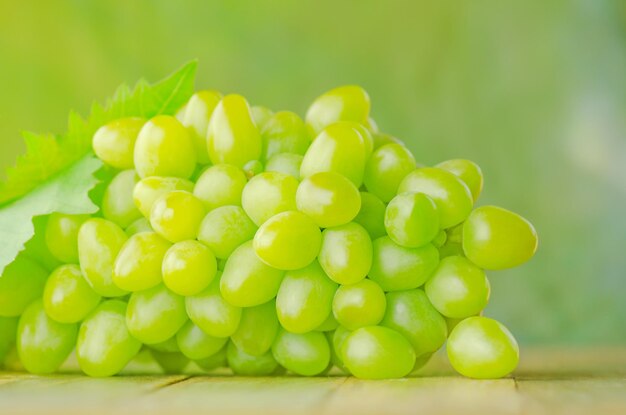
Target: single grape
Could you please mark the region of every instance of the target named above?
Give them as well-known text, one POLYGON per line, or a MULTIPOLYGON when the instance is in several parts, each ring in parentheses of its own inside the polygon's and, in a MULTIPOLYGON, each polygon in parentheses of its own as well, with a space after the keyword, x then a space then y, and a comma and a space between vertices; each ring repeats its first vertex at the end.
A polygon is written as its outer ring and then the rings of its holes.
POLYGON ((266 376, 274 374, 278 368, 278 364, 270 351, 258 356, 249 354, 237 347, 234 343, 230 342, 227 347, 227 362, 234 374, 242 376, 266 376))
POLYGON ((276 309, 279 321, 286 330, 293 333, 304 333, 309 332, 317 328, 327 319, 331 312, 333 297, 337 288, 337 284, 330 280, 316 260, 307 267, 297 270, 287 272, 280 286, 276 300, 276 309))
POLYGON ((198 367, 204 371, 209 372, 219 368, 227 366, 227 359, 226 355, 227 349, 227 345, 226 345, 216 353, 206 358, 197 360, 194 361, 198 367))
POLYGON ((326 369, 330 361, 330 349, 328 341, 323 333, 314 331, 309 333, 299 334, 291 333, 285 330, 281 329, 278 334, 272 347, 272 354, 277 362, 288 370, 296 374, 304 376, 313 376, 321 373, 326 369))
POLYGON ((303 159, 302 155, 290 153, 281 153, 275 155, 268 159, 265 166, 265 170, 268 172, 277 172, 291 176, 298 180, 300 179, 300 167, 303 159))
POLYGON ((4 269, 3 273, 0 277, 0 317, 19 317, 31 303, 42 295, 48 276, 48 272, 37 263, 23 255, 19 255, 15 260, 4 269))
POLYGON ((196 197, 191 193, 184 191, 173 191, 165 194, 155 201, 152 207, 150 217, 150 222, 153 229, 164 238, 173 243, 196 238, 201 223, 206 213, 204 205, 201 200, 196 197))
POLYGON ((89 217, 88 215, 70 215, 59 213, 52 213, 47 220, 45 234, 46 245, 48 249, 53 256, 60 261, 66 263, 78 263, 78 244, 77 240, 80 227, 89 217))
POLYGON ((155 232, 152 228, 148 219, 143 217, 138 219, 129 225, 125 230, 126 236, 130 237, 138 233, 145 232, 155 232))
POLYGON ((370 99, 366 91, 361 87, 354 85, 348 85, 335 88, 323 94, 314 100, 308 110, 305 118, 307 126, 316 134, 326 127, 338 121, 355 121, 361 123, 366 123, 368 119, 370 110, 370 99))
POLYGON ((431 244, 416 248, 406 248, 395 243, 386 235, 373 241, 373 258, 369 278, 376 282, 386 291, 394 291, 412 289, 423 285, 439 263, 439 255, 437 249, 431 244))
POLYGON ((470 317, 459 323, 452 331, 448 340, 447 347, 448 358, 454 369, 461 374, 470 378, 485 379, 504 377, 515 369, 519 360, 519 348, 515 339, 508 329, 500 323, 492 319, 484 317, 470 317))
POLYGON ((208 246, 217 258, 223 259, 228 258, 235 249, 243 243, 253 238, 257 229, 255 225, 242 208, 238 206, 222 206, 211 211, 205 216, 200 225, 198 233, 198 240, 208 246))
POLYGON ((55 372, 67 358, 76 344, 78 326, 74 324, 65 324, 57 322, 47 316, 41 300, 36 300, 28 306, 20 318, 17 331, 17 339, 16 344, 19 357, 26 370, 35 374, 47 374, 55 372))
POLYGON ((197 241, 192 240, 175 243, 165 254, 162 265, 163 282, 170 290, 177 294, 184 296, 195 295, 202 291, 212 282, 216 275, 217 271, 217 262, 215 256, 208 247, 197 241))
POLYGON ((451 172, 462 180, 467 186, 470 189, 474 202, 479 198, 483 188, 483 174, 481 168, 475 163, 469 160, 463 159, 453 159, 438 163, 435 167, 451 172))
POLYGON ((159 285, 162 281, 162 262, 166 252, 171 247, 170 243, 154 232, 143 232, 131 236, 123 246, 116 258, 112 275, 112 279, 116 286, 126 291, 142 291, 159 285))
POLYGON ((320 264, 330 279, 339 284, 353 284, 361 280, 366 277, 370 270, 372 262, 372 242, 368 233, 362 226, 353 222, 347 224, 325 229, 322 233, 322 243, 318 258, 320 264))
POLYGON ((361 200, 361 206, 359 212, 353 221, 359 224, 365 228, 369 234, 372 240, 386 235, 386 231, 384 221, 386 206, 377 196, 367 192, 360 192, 361 200))
POLYGON ((330 172, 320 172, 303 179, 296 192, 296 205, 299 210, 312 218, 319 227, 325 228, 343 225, 353 220, 359 214, 361 199, 358 189, 346 178, 336 173, 330 172))
POLYGON ((297 211, 287 211, 274 216, 265 222, 258 230, 254 236, 253 246, 256 253, 260 259, 271 267, 283 270, 293 270, 305 267, 313 261, 319 252, 321 244, 321 232, 313 220, 306 215, 297 211))
POLYGON ((177 332, 176 337, 177 343, 183 355, 192 360, 198 360, 208 358, 221 350, 226 344, 229 338, 214 337, 209 335, 191 321, 189 321, 177 332))
POLYGON ((264 172, 252 178, 246 185, 243 190, 241 198, 243 208, 247 214, 257 226, 261 226, 266 220, 279 213, 296 209, 296 204, 295 199, 298 186, 298 181, 292 177, 281 173, 269 172, 264 172))
POLYGON ((285 153, 290 153, 304 155, 311 142, 306 128, 301 118, 295 113, 288 111, 281 111, 276 113, 270 118, 266 122, 261 130, 261 134, 263 143, 262 159, 267 160, 276 154, 285 153))
POLYGON ((194 188, 194 184, 188 180, 176 177, 167 177, 151 176, 140 180, 135 186, 133 193, 133 199, 135 204, 144 217, 149 218, 154 202, 162 196, 174 190, 192 191, 194 188))
POLYGON ((366 152, 362 136, 354 126, 348 123, 337 123, 326 128, 315 138, 306 152, 302 161, 300 172, 300 177, 304 179, 321 172, 334 172, 347 178, 358 188, 362 184, 366 158, 366 152))
POLYGON ((124 295, 128 292, 114 284, 112 276, 115 260, 120 250, 128 238, 122 229, 114 223, 101 218, 93 218, 84 222, 78 233, 78 245, 79 261, 83 275, 95 292, 104 297, 116 297, 124 295))
POLYGON ((128 117, 115 120, 108 123, 97 130, 93 138, 92 144, 94 152, 96 156, 112 167, 122 170, 127 169, 131 169, 134 167, 133 158, 135 143, 139 133, 145 122, 144 118, 134 117, 128 117))
POLYGON ((359 132, 364 147, 365 153, 365 160, 367 164, 367 162, 371 156, 374 150, 374 142, 372 134, 368 128, 363 124, 358 122, 352 121, 342 121, 341 123, 352 127, 359 132))
POLYGON ((404 143, 399 139, 389 134, 378 132, 373 132, 374 149, 377 149, 385 145, 390 144, 399 144, 404 146, 404 143))
POLYGON ((340 325, 350 330, 355 330, 361 327, 377 325, 382 319, 385 314, 386 304, 385 292, 373 280, 365 279, 351 285, 343 285, 338 288, 335 294, 332 304, 333 313, 340 325))
POLYGON ((172 176, 187 179, 193 174, 196 164, 196 156, 193 142, 186 128, 174 117, 166 115, 158 115, 146 123, 141 130, 136 141, 134 151, 134 162, 137 172, 141 178, 152 176, 172 176))
POLYGON ((437 310, 446 317, 455 318, 463 318, 475 315, 484 309, 488 302, 490 294, 490 284, 483 270, 477 267, 466 258, 458 256, 452 256, 442 259, 438 267, 425 285, 425 291, 430 301, 437 310))
POLYGON ((47 280, 43 295, 43 305, 48 316, 54 320, 61 323, 76 323, 82 321, 100 302, 101 296, 92 289, 84 278, 79 266, 77 265, 70 264, 63 265, 54 270, 47 280))
POLYGON ((260 160, 252 160, 246 163, 245 163, 243 167, 242 168, 245 175, 247 179, 250 179, 264 171, 264 167, 260 160))
POLYGON ((206 333, 214 337, 220 337, 224 338, 233 335, 237 330, 241 319, 242 309, 228 303, 221 294, 220 287, 220 279, 219 275, 206 289, 197 295, 191 296, 185 298, 186 310, 190 319, 206 333))
POLYGON ((435 352, 441 348, 446 341, 447 329, 445 318, 431 304, 423 290, 419 289, 411 290, 390 292, 386 294, 387 306, 384 318, 380 324, 395 330, 405 336, 413 347, 418 358, 435 352))
POLYGON ((439 214, 440 227, 446 229, 456 225, 464 221, 472 211, 473 201, 470 190, 464 182, 456 176, 448 171, 437 168, 431 168, 426 167, 419 168, 410 173, 403 179, 398 188, 398 194, 409 192, 420 192, 426 194, 436 203, 439 214))
POLYGON ((194 195, 204 202, 208 212, 218 207, 230 205, 241 206, 241 194, 247 182, 246 176, 241 168, 231 165, 221 164, 210 167, 203 172, 198 179, 193 190, 194 195))
POLYGON ((196 92, 190 99, 186 106, 184 116, 181 121, 182 125, 186 127, 193 142, 198 163, 205 164, 209 163, 209 156, 207 151, 206 138, 208 130, 209 121, 214 110, 223 96, 219 92, 215 91, 204 90, 196 92))
POLYGON ((402 145, 393 143, 382 146, 376 149, 366 164, 364 176, 364 183, 368 191, 378 197, 384 202, 389 202, 396 196, 399 186, 403 179, 416 168, 416 162, 410 151, 402 145))
POLYGON ((102 213, 105 219, 109 220, 117 224, 122 228, 126 228, 133 222, 141 217, 141 213, 135 205, 133 195, 134 189, 139 180, 134 170, 124 170, 116 175, 106 188, 102 202, 102 213))
POLYGON ((19 318, 15 317, 0 317, 0 368, 2 367, 5 360, 7 356, 14 346, 17 334, 17 330, 19 318))
POLYGON ((385 227, 389 236, 393 241, 402 246, 412 248, 416 248, 428 244, 436 237, 439 232, 439 216, 435 202, 429 197, 422 193, 414 193, 413 192, 400 194, 393 198, 386 209, 385 216, 385 227))
POLYGON ((185 298, 169 291, 162 283, 161 284, 147 290, 135 292, 131 295, 126 312, 126 324, 130 333, 144 344, 160 343, 175 335, 188 319, 185 309, 185 298))
POLYGON ((139 351, 141 347, 141 342, 133 337, 128 330, 126 324, 126 303, 119 300, 108 300, 100 304, 81 324, 76 345, 76 354, 81 370, 89 376, 98 377, 105 377, 114 375, 120 372, 126 365, 139 351))
POLYGON ((494 206, 483 206, 473 211, 463 226, 463 250, 468 259, 480 267, 486 269, 496 270, 509 268, 517 266, 529 260, 537 250, 538 240, 536 231, 531 223, 524 218, 508 210, 494 206))
POLYGON ((250 108, 246 100, 241 95, 232 95, 224 96, 215 109, 208 127, 207 139, 208 151, 210 159, 213 164, 226 163, 241 167, 250 160, 257 160, 261 157, 262 141, 258 129, 252 118, 250 108))
POLYGON ((349 373, 349 371, 345 366, 343 359, 343 344, 345 340, 352 332, 348 330, 343 326, 339 326, 332 335, 332 338, 329 339, 329 343, 331 347, 333 362, 339 369, 346 373, 349 373))
POLYGON ((238 328, 231 336, 231 340, 237 347, 241 351, 249 355, 256 356, 261 356, 269 351, 278 331, 279 323, 276 311, 276 302, 273 300, 257 306, 245 308, 242 311, 241 319, 238 328))
POLYGON ((228 259, 224 269, 220 284, 221 293, 227 302, 238 307, 251 307, 265 303, 273 299, 276 295, 284 275, 283 271, 273 268, 262 261, 255 252, 252 241, 248 241, 238 247, 228 259))
POLYGON ((251 112, 252 118, 258 129, 261 130, 263 129, 265 125, 274 114, 272 110, 266 107, 257 105, 251 107, 251 112))
POLYGON ((346 337, 342 346, 342 355, 346 366, 355 377, 362 379, 378 379, 399 378, 408 375, 413 369, 416 357, 413 348, 406 338, 396 331, 386 327, 373 326, 359 328, 346 337))

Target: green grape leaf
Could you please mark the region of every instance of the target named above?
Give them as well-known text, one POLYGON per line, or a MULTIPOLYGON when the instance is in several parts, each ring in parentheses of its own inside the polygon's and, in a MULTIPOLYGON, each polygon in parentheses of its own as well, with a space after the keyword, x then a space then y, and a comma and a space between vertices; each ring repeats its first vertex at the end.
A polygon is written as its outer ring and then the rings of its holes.
POLYGON ((90 197, 90 192, 100 184, 104 178, 111 176, 104 173, 103 164, 92 155, 91 144, 92 136, 100 126, 117 118, 135 116, 150 118, 159 114, 173 114, 193 95, 197 61, 191 61, 167 78, 152 85, 141 79, 132 89, 125 85, 120 86, 104 106, 96 103, 92 106, 90 115, 86 120, 75 112, 70 112, 67 132, 62 135, 22 133, 27 152, 16 160, 16 164, 6 170, 6 179, 0 185, 0 276, 6 265, 10 264, 33 236, 34 232, 33 218, 55 212, 71 214, 90 214, 98 211, 98 207, 90 197))

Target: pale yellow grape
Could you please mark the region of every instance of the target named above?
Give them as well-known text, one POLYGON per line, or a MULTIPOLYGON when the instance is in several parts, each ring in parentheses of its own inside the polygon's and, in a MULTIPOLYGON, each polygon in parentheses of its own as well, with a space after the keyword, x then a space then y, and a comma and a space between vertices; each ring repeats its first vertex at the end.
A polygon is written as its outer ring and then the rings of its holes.
POLYGON ((81 226, 89 217, 88 215, 70 215, 58 213, 52 213, 48 218, 46 225, 45 238, 47 247, 50 252, 55 258, 64 263, 78 263, 78 232, 81 226))
POLYGON ((93 138, 92 144, 95 154, 106 163, 113 167, 121 170, 128 169, 132 169, 134 166, 133 158, 134 148, 139 132, 145 123, 144 118, 134 117, 128 117, 115 120, 108 123, 97 130, 93 138))
POLYGON ((154 231, 169 241, 174 243, 190 239, 195 239, 198 234, 200 224, 204 218, 206 211, 205 207, 202 201, 189 192, 176 190, 165 194, 155 201, 152 207, 150 215, 150 222, 154 231))
POLYGON ((175 243, 165 254, 162 265, 162 272, 164 284, 172 291, 177 294, 185 296, 194 295, 206 288, 215 278, 217 271, 217 264, 215 256, 208 247, 197 241, 192 240, 175 243))
POLYGON ((200 293, 193 296, 189 296, 185 298, 186 312, 190 319, 206 333, 214 337, 226 338, 234 334, 238 328, 242 314, 242 309, 226 301, 221 292, 220 287, 220 281, 221 277, 219 274, 208 287, 200 293))
POLYGON ((309 128, 316 134, 329 125, 339 121, 355 121, 361 123, 367 123, 370 110, 370 99, 366 91, 358 85, 347 85, 338 87, 326 92, 315 99, 307 111, 305 119, 309 128))
POLYGON ((416 168, 416 162, 413 156, 409 150, 400 144, 391 143, 382 146, 376 149, 366 164, 364 178, 364 183, 370 193, 374 194, 384 202, 389 202, 397 193, 400 184, 404 177, 416 168))
POLYGON ((125 230, 126 235, 129 237, 135 234, 143 232, 153 232, 153 230, 148 219, 144 217, 138 219, 129 225, 125 230))
POLYGON ((211 336, 204 332, 199 326, 195 325, 192 321, 188 321, 178 332, 176 336, 177 343, 182 354, 188 358, 194 360, 198 360, 207 358, 217 353, 226 345, 228 338, 220 338, 211 336))
POLYGON ((369 235, 365 229, 360 225, 353 222, 343 225, 325 229, 322 234, 322 243, 318 258, 320 264, 330 279, 340 284, 354 284, 366 277, 370 270, 372 262, 372 243, 369 235))
POLYGON ((165 254, 172 244, 154 232, 143 232, 131 236, 121 249, 115 260, 112 279, 116 286, 127 291, 140 291, 149 289, 158 285, 162 282, 162 262, 165 254))
POLYGON ((303 159, 302 155, 290 153, 281 153, 273 156, 266 162, 265 170, 269 172, 276 172, 286 174, 300 180, 300 167, 303 159))
POLYGON ((232 165, 224 164, 217 164, 206 169, 200 176, 197 181, 193 190, 194 195, 203 201, 208 211, 212 210, 219 207, 228 205, 241 206, 241 198, 242 192, 247 181, 244 171, 240 168, 232 165))
POLYGON ((0 317, 16 317, 22 314, 32 301, 36 300, 43 292, 48 276, 48 272, 36 262, 23 255, 19 255, 14 261, 5 268, 0 278, 0 317))
POLYGON ((386 206, 378 197, 368 192, 360 192, 361 200, 361 206, 359 212, 353 221, 364 227, 368 232, 372 240, 386 235, 386 231, 384 221, 386 206))
POLYGON ((279 329, 279 323, 276 310, 276 304, 274 299, 266 303, 252 307, 243 308, 238 328, 231 336, 231 341, 236 345, 238 349, 250 355, 257 356, 261 356, 269 351, 279 329))
POLYGON ((241 207, 237 206, 223 206, 210 211, 201 222, 198 234, 198 240, 208 246, 218 259, 227 259, 235 249, 243 243, 253 238, 257 230, 256 226, 241 207))
POLYGON ((194 145, 198 163, 205 164, 209 163, 209 158, 207 150, 206 139, 210 119, 212 114, 222 97, 220 93, 216 91, 205 90, 196 92, 190 99, 186 106, 185 112, 181 122, 188 130, 194 145))
POLYGON ((479 198, 483 188, 483 174, 481 168, 475 163, 469 160, 463 159, 451 159, 437 164, 436 167, 449 171, 457 176, 467 185, 471 192, 474 202, 479 198))
POLYGON ((122 228, 126 228, 133 222, 141 217, 141 213, 135 205, 133 195, 134 189, 139 180, 139 178, 134 170, 125 170, 116 175, 106 188, 102 202, 102 213, 105 218, 117 224, 122 228))
POLYGON ((79 266, 72 264, 67 264, 56 268, 48 278, 43 294, 43 304, 47 315, 54 320, 61 323, 76 323, 83 320, 99 303, 101 298, 89 285, 84 278, 79 266))
POLYGON ((386 303, 386 299, 385 294, 381 287, 373 281, 368 279, 364 279, 356 283, 349 285, 343 285, 338 288, 334 296, 332 304, 333 315, 341 325, 349 330, 355 330, 361 327, 378 325, 385 315, 386 303))
POLYGON ((257 226, 261 226, 266 220, 279 213, 296 209, 296 191, 298 187, 298 181, 292 177, 281 173, 269 172, 264 172, 252 178, 246 185, 243 190, 242 197, 242 205, 247 214, 257 226))
POLYGON ((144 217, 149 219, 151 210, 154 203, 158 198, 165 194, 175 190, 181 190, 191 192, 194 188, 194 184, 188 180, 176 177, 166 177, 152 176, 140 180, 135 186, 133 193, 133 199, 135 204, 144 217))
POLYGON ((285 153, 304 154, 311 142, 305 125, 301 118, 295 113, 288 111, 281 111, 272 115, 265 123, 261 131, 263 146, 262 159, 267 160, 276 154, 285 153))

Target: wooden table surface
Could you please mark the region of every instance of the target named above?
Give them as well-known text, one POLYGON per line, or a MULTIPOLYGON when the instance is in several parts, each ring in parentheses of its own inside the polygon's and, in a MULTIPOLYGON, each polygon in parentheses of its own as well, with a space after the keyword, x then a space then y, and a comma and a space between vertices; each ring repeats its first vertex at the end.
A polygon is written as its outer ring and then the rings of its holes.
POLYGON ((561 349, 524 349, 520 366, 512 376, 503 379, 482 381, 466 379, 454 374, 443 356, 437 356, 422 370, 411 378, 382 381, 366 381, 340 376, 305 378, 287 376, 271 378, 246 378, 223 375, 128 375, 102 379, 94 379, 72 373, 49 376, 35 376, 22 373, 0 372, 0 415, 44 413, 49 414, 185 414, 209 413, 221 415, 238 414, 316 414, 349 415, 364 414, 460 414, 464 415, 521 414, 596 414, 601 415, 626 414, 626 347, 619 348, 561 349))

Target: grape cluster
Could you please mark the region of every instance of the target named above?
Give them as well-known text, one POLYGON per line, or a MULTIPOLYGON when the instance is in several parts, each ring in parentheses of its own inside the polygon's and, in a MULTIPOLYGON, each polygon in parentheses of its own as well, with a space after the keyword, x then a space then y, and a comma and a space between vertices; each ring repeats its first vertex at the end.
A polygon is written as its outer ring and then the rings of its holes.
POLYGON ((23 367, 33 373, 54 373, 74 349, 81 370, 89 376, 114 376, 144 348, 167 370, 180 370, 191 360, 206 371, 226 366, 238 375, 270 375, 286 371, 303 376, 321 375, 334 366, 348 374, 370 379, 403 377, 422 366, 446 343, 450 363, 461 374, 475 378, 498 378, 514 370, 520 354, 515 339, 501 323, 481 315, 491 293, 485 271, 515 267, 530 259, 538 246, 535 228, 521 216, 496 206, 473 207, 483 188, 483 173, 475 163, 459 158, 430 167, 422 166, 398 139, 380 132, 371 117, 368 93, 358 86, 343 86, 324 93, 312 103, 303 121, 296 113, 250 106, 242 96, 198 91, 176 115, 159 115, 151 119, 122 118, 101 127, 92 139, 95 155, 117 172, 105 189, 99 214, 93 216, 53 214, 46 220, 45 241, 50 253, 62 264, 49 275, 40 265, 22 256, 7 268, 0 283, 0 362, 14 342, 23 367))

